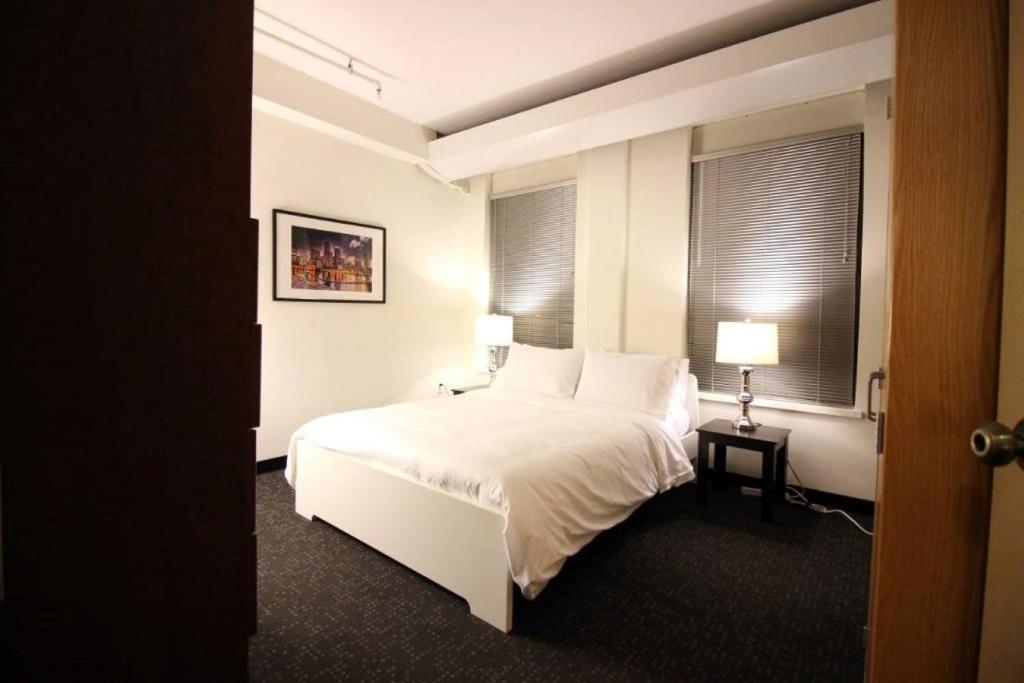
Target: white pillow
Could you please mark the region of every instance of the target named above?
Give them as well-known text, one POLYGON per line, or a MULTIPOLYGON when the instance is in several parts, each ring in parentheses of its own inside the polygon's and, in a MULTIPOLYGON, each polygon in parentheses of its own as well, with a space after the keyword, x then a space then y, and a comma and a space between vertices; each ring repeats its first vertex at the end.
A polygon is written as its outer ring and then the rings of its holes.
POLYGON ((494 387, 525 391, 560 398, 571 398, 575 393, 583 361, 583 352, 575 349, 552 349, 513 343, 509 350, 505 364, 495 379, 494 387))
MULTIPOLYGON (((663 420, 667 420, 674 389, 679 375, 679 358, 672 356, 609 353, 587 349, 585 356, 582 373, 576 393, 575 399, 619 406, 651 414, 663 420)), ((685 394, 685 373, 683 379, 683 390, 685 394)))
POLYGON ((687 390, 689 383, 689 358, 679 358, 677 365, 677 374, 671 390, 668 411, 668 422, 676 431, 680 437, 684 436, 689 430, 692 418, 686 409, 687 401, 687 390))

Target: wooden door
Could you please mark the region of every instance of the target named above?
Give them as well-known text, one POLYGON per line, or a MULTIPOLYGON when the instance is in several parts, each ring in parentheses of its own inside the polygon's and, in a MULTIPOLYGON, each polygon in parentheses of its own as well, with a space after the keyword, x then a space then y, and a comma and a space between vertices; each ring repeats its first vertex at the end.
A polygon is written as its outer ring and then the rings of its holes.
POLYGON ((975 426, 995 415, 1002 278, 1006 132, 1007 0, 897 0, 893 135, 892 297, 887 390, 887 425, 880 467, 869 630, 868 679, 874 681, 967 681, 976 677, 992 472, 972 457, 967 441, 975 426))
POLYGON ((3 610, 6 680, 240 680, 246 677, 247 640, 254 614, 253 472, 256 381, 256 231, 249 220, 252 0, 220 0, 216 2, 18 3, 5 12, 4 103, 4 186, 0 304, 9 350, 0 356, 6 408, 2 414, 2 530, 5 598, 3 610))
MULTIPOLYGON (((1024 675, 1024 594, 1021 588, 1024 571, 1024 468, 1011 463, 994 471, 980 659, 978 680, 983 683, 1020 680, 1024 675)), ((1024 0, 1011 0, 1010 6, 1006 224, 1003 293, 1003 317, 1001 343, 998 404, 998 420, 1012 428, 1024 417, 1024 194, 1024 44, 1024 0)))

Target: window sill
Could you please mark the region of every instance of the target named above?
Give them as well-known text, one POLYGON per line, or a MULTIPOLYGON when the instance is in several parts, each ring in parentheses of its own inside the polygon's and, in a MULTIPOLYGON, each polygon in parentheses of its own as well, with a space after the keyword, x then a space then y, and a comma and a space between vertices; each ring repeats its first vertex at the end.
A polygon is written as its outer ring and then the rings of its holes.
MULTIPOLYGON (((758 409, 771 409, 831 416, 853 419, 864 419, 864 414, 856 408, 841 408, 759 398, 755 395, 753 406, 758 409)), ((737 406, 737 398, 732 395, 698 392, 698 400, 733 404, 737 406)))

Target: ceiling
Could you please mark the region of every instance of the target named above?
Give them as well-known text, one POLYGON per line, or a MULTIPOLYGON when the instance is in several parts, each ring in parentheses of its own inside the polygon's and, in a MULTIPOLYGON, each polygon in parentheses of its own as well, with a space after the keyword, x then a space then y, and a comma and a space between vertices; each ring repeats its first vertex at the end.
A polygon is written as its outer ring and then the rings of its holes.
POLYGON ((259 0, 256 25, 288 41, 284 43, 258 30, 254 37, 255 50, 437 132, 449 134, 771 32, 864 4, 866 0, 559 0, 519 0, 515 2, 484 0, 345 0, 259 0), (354 68, 381 82, 383 94, 378 100, 373 83, 353 77, 334 63, 345 63, 348 55, 355 60, 354 68))

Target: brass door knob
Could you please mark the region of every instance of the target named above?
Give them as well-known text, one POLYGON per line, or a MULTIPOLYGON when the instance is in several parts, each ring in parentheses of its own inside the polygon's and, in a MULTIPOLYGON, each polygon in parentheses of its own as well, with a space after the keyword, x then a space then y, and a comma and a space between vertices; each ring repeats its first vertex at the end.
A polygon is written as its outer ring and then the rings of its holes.
POLYGON ((1003 466, 1017 460, 1018 464, 1024 467, 1024 420, 1020 420, 1013 431, 1000 422, 989 422, 982 425, 973 432, 970 439, 971 448, 977 458, 986 464, 996 467, 1003 466))

